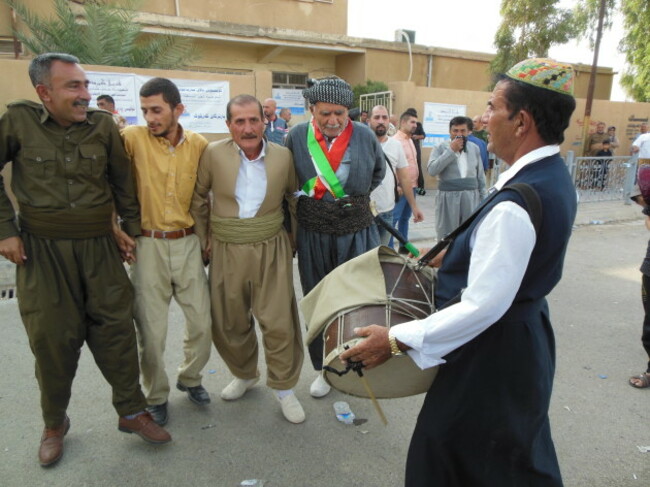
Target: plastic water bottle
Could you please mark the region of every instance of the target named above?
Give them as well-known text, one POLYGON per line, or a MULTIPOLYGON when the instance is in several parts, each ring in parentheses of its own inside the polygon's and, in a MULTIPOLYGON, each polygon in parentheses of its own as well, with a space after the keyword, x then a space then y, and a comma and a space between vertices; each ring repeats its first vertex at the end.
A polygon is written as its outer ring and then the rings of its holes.
POLYGON ((354 413, 352 412, 348 403, 342 401, 338 401, 333 404, 337 419, 341 422, 345 424, 353 424, 355 417, 354 413))

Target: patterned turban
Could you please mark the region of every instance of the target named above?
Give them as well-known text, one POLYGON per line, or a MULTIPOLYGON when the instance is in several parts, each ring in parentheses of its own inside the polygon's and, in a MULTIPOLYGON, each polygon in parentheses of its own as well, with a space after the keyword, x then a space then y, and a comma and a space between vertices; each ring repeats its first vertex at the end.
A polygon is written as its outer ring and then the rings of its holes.
POLYGON ((349 83, 338 77, 333 76, 319 79, 313 79, 308 81, 308 87, 302 91, 303 96, 312 106, 318 102, 322 102, 345 106, 348 109, 352 107, 354 103, 354 95, 349 83))
POLYGON ((508 70, 506 76, 510 78, 530 85, 567 95, 573 96, 574 92, 575 74, 571 65, 566 64, 562 64, 550 59, 538 58, 532 58, 520 62, 508 70))

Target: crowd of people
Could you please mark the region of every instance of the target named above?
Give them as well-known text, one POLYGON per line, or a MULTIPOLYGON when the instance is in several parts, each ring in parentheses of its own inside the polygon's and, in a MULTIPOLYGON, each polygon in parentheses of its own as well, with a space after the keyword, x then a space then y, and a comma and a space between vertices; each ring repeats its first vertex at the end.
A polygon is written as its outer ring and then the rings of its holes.
MULTIPOLYGON (((173 296, 185 315, 184 358, 177 371, 176 387, 200 408, 211 404, 210 394, 202 384, 202 373, 214 345, 233 377, 219 395, 225 401, 237 401, 260 382, 258 328, 261 334, 268 386, 272 391, 287 422, 305 422, 305 413, 294 389, 299 380, 305 354, 293 280, 293 256, 297 261, 302 294, 306 295, 336 267, 390 240, 376 219, 396 228, 401 240, 408 241, 408 222, 424 219, 415 197, 423 187, 420 142, 423 137, 416 110, 409 108, 395 120, 383 105, 350 119, 355 97, 349 84, 336 76, 311 81, 303 93, 309 107, 311 119, 288 127, 291 111, 277 108, 276 101, 239 93, 226 107, 227 138, 212 143, 180 124, 184 108, 177 86, 166 78, 152 78, 138 92, 146 125, 121 127, 112 100, 100 96, 101 109, 89 108, 88 80, 76 57, 50 52, 33 58, 28 71, 40 102, 12 102, 0 119, 0 167, 13 161, 12 185, 19 208, 17 216, 0 184, 0 254, 16 264, 19 309, 34 357, 44 424, 38 455, 41 466, 52 466, 61 459, 70 422, 67 411, 80 350, 86 342, 112 391, 120 431, 136 434, 154 445, 172 441, 168 431, 170 386, 164 359, 169 305, 173 296)), ((390 328, 381 323, 354 331, 366 339, 340 356, 371 368, 406 352, 420 368, 443 365, 424 402, 407 456, 406 485, 562 485, 547 414, 556 360, 546 297, 558 282, 576 210, 575 191, 558 149, 575 106, 572 67, 544 59, 530 59, 513 66, 497 83, 482 117, 454 117, 449 124, 450 140, 433 149, 425 169, 441 181, 436 202, 436 237, 442 238, 470 216, 474 218, 442 254, 435 297, 438 313, 390 328), (485 173, 491 169, 490 152, 511 167, 488 193, 485 173), (545 208, 541 214, 530 201, 545 208)), ((314 372, 309 393, 317 399, 331 392, 323 374, 323 338, 307 346, 314 372)), ((604 136, 593 149, 604 150, 604 136)))

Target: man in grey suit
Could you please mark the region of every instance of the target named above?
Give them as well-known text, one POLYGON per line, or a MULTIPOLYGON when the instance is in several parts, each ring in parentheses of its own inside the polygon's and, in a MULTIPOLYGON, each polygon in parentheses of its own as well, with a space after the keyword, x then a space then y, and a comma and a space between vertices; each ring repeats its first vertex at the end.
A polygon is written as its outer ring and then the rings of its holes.
POLYGON ((459 116, 453 118, 450 122, 450 141, 445 141, 434 148, 431 153, 428 164, 428 171, 431 176, 438 176, 438 192, 436 196, 435 207, 436 230, 439 241, 462 223, 474 210, 486 195, 486 182, 479 147, 466 139, 469 133, 466 117, 459 116))

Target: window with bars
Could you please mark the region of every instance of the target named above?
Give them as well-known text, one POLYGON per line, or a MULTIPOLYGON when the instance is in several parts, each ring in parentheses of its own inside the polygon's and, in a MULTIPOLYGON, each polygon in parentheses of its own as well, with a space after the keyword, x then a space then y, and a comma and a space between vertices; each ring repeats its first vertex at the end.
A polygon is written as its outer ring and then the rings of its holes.
POLYGON ((304 73, 272 72, 272 80, 273 88, 302 89, 306 87, 308 75, 304 73))

